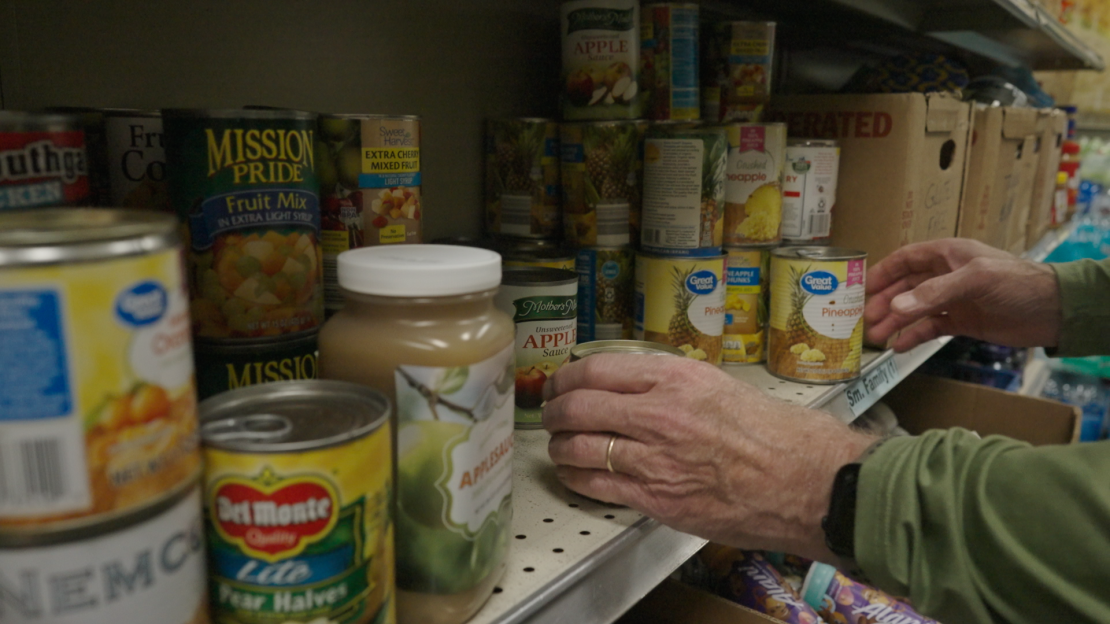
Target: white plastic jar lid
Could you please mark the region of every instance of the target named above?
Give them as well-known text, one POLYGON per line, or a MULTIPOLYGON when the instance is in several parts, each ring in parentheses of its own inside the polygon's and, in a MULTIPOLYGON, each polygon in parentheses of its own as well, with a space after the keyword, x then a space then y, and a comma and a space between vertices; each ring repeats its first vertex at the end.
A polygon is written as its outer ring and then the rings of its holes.
POLYGON ((498 287, 501 280, 501 257, 495 252, 483 249, 448 245, 389 245, 362 248, 342 252, 338 257, 338 282, 341 287, 352 292, 371 295, 403 297, 428 297, 449 296, 487 291, 498 287))

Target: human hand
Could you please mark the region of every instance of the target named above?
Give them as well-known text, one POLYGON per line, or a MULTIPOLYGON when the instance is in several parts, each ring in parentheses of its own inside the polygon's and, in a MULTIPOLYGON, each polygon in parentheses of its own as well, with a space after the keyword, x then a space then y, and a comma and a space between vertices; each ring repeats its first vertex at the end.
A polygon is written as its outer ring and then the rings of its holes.
POLYGON ((561 367, 546 383, 543 423, 552 436, 548 449, 560 481, 572 490, 597 500, 626 505, 679 530, 736 547, 786 551, 822 561, 836 561, 825 545, 820 519, 827 513, 835 471, 858 458, 876 438, 856 432, 826 413, 781 402, 705 363, 671 356, 598 354, 561 367), (612 435, 617 434, 610 458, 614 472, 606 470, 607 452, 612 435))
POLYGON ((869 270, 867 278, 867 301, 865 311, 868 340, 882 345, 899 331, 905 330, 895 341, 892 348, 901 353, 938 336, 961 335, 1013 347, 1040 346, 1057 346, 1062 319, 1059 289, 1054 271, 1047 265, 1024 260, 976 241, 965 239, 945 239, 910 245, 899 249, 869 270))

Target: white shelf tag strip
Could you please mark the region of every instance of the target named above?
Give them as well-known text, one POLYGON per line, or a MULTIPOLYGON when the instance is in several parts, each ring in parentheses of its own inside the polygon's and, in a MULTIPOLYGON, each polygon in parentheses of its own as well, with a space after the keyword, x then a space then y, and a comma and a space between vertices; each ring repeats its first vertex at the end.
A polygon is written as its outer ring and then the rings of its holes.
POLYGON ((874 404, 900 381, 897 364, 893 358, 889 358, 846 389, 846 396, 851 410, 854 416, 858 417, 874 404))

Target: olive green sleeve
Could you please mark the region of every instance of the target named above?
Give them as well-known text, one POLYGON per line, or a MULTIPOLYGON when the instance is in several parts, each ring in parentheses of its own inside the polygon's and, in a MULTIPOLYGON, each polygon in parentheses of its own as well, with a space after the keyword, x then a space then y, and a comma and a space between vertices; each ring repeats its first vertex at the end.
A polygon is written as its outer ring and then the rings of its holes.
POLYGON ((1038 447, 997 436, 982 440, 966 430, 956 429, 891 440, 863 462, 858 489, 855 541, 857 562, 872 584, 892 594, 908 597, 921 613, 945 623, 1006 622, 1012 624, 1110 622, 1110 442, 1038 447))
POLYGON ((1068 356, 1110 355, 1110 261, 1081 260, 1073 262, 1050 265, 1056 272, 1061 295, 1061 305, 1063 315, 1060 342, 1053 355, 1068 356))

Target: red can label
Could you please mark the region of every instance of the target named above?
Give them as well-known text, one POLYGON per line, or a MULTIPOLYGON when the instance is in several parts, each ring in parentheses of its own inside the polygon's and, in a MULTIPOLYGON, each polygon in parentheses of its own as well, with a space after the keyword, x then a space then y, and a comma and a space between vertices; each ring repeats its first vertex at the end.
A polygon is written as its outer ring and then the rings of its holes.
POLYGON ((53 206, 78 205, 88 202, 89 186, 84 132, 79 130, 62 132, 0 132, 0 210, 53 206))

